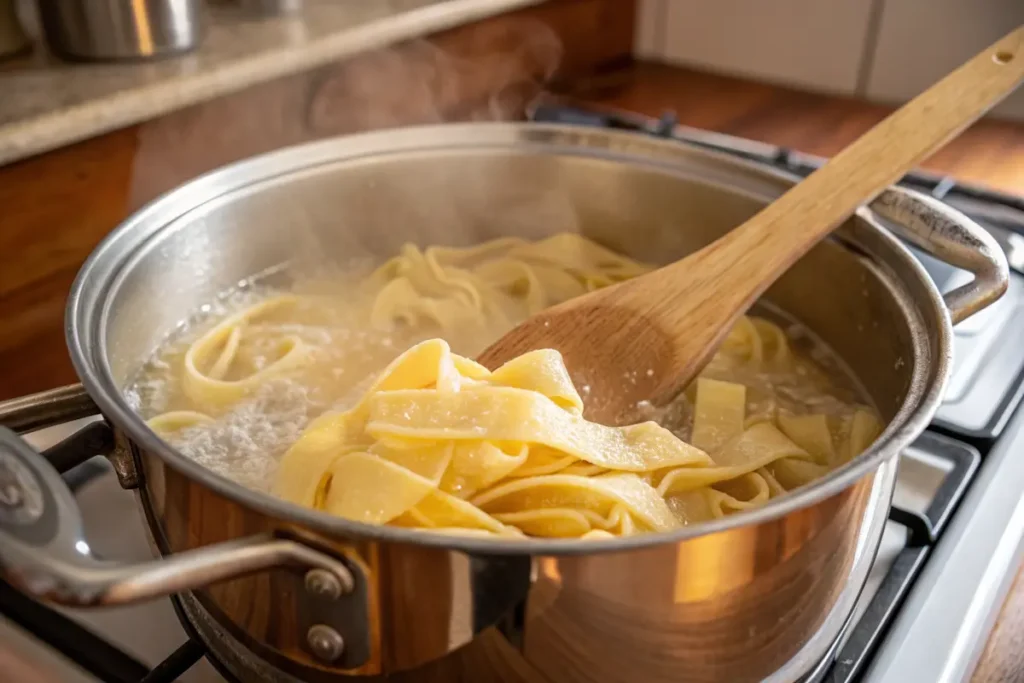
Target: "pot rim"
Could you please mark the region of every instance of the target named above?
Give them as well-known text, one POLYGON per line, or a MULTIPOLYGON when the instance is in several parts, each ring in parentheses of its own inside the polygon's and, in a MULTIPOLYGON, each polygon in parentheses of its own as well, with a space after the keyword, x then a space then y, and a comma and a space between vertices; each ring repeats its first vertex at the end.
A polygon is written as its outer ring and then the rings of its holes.
MULTIPOLYGON (((537 146, 550 153, 607 158, 672 172, 671 157, 682 149, 699 160, 741 170, 785 187, 799 180, 792 175, 716 151, 681 146, 678 141, 648 138, 630 132, 583 129, 569 125, 525 123, 470 123, 420 126, 335 137, 292 146, 232 163, 197 177, 155 199, 120 224, 92 252, 79 271, 68 298, 65 321, 66 341, 76 373, 104 416, 136 443, 182 474, 233 501, 278 520, 294 523, 328 537, 408 543, 481 555, 560 555, 623 551, 676 542, 771 521, 839 494, 907 447, 926 428, 939 405, 950 370, 952 324, 940 293, 922 266, 898 239, 883 229, 871 211, 861 206, 856 215, 881 235, 894 255, 924 286, 930 304, 939 312, 938 353, 915 365, 906 399, 872 447, 815 482, 756 508, 670 532, 650 533, 607 540, 485 539, 356 522, 311 509, 250 489, 208 469, 162 441, 129 405, 112 374, 105 335, 111 312, 111 293, 138 246, 204 203, 261 182, 328 164, 364 157, 434 149, 537 146), (657 157, 644 158, 642 149, 660 152, 657 157), (602 146, 586 145, 600 137, 602 146), (929 383, 929 361, 935 368, 929 383)), ((922 324, 911 315, 910 326, 922 324)))

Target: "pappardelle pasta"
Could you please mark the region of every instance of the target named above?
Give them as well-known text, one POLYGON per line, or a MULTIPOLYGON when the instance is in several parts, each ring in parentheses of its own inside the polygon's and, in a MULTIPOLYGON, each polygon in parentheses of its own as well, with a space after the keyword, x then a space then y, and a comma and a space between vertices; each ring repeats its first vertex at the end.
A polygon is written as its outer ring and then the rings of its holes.
POLYGON ((448 533, 593 539, 669 530, 751 508, 812 481, 866 449, 882 430, 876 413, 842 382, 840 366, 817 344, 804 353, 777 323, 758 317, 743 317, 695 384, 667 409, 650 410, 651 421, 612 428, 586 420, 583 398, 556 350, 539 350, 517 357, 491 373, 470 357, 527 316, 570 297, 642 274, 650 269, 578 236, 563 234, 535 243, 506 238, 466 249, 409 246, 341 296, 331 296, 329 287, 263 297, 158 353, 133 390, 151 428, 182 451, 227 476, 301 505, 357 521, 448 533))

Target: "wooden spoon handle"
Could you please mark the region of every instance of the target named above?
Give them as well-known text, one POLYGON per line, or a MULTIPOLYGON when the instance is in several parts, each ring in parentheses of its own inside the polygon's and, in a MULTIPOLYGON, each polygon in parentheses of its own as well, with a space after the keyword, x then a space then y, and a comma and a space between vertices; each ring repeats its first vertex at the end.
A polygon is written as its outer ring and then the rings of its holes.
POLYGON ((492 368, 529 349, 556 347, 574 373, 586 372, 592 391, 586 407, 591 420, 621 424, 640 399, 658 404, 671 399, 696 376, 734 322, 784 271, 838 225, 1011 92, 1024 78, 1024 25, 894 113, 798 185, 732 232, 674 264, 568 301, 530 318, 485 351, 480 360, 492 368))
POLYGON ((868 202, 997 104, 1024 80, 1024 25, 982 52, 881 122, 819 169, 730 234, 712 246, 729 265, 730 286, 750 289, 746 294, 748 305, 799 258, 863 204, 868 202))
MULTIPOLYGON (((680 261, 631 281, 587 296, 602 300, 604 307, 632 310, 632 322, 618 321, 623 338, 642 338, 638 320, 661 330, 663 336, 672 339, 673 367, 658 366, 665 379, 653 392, 655 403, 674 397, 699 372, 732 325, 789 267, 847 218, 996 104, 1024 80, 1024 25, 991 46, 874 127, 842 152, 735 230, 680 261)), ((642 351, 649 356, 658 355, 646 348, 642 351)), ((621 343, 635 347, 641 342, 621 343)))

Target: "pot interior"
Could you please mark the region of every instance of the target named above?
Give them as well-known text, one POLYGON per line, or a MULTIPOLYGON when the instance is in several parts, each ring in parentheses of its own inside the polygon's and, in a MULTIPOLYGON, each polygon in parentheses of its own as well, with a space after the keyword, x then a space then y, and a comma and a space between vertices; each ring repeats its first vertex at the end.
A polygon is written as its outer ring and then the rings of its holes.
MULTIPOLYGON (((577 232, 638 260, 666 264, 706 245, 744 221, 792 182, 783 177, 720 155, 633 135, 542 126, 472 125, 385 132, 306 145, 247 161, 199 179, 145 209, 104 244, 80 276, 77 311, 72 311, 69 326, 100 373, 105 364, 114 383, 123 389, 145 358, 195 310, 254 275, 277 269, 280 277, 353 261, 379 262, 397 253, 403 243, 467 245, 507 235, 535 239, 561 232, 577 232)), ((845 361, 887 422, 913 413, 925 390, 942 380, 946 322, 936 290, 912 257, 864 211, 804 257, 769 290, 765 299, 812 330, 845 361)))
MULTIPOLYGON (((383 132, 299 146, 232 166, 188 184, 143 210, 111 236, 86 264, 72 294, 68 322, 70 349, 83 379, 110 418, 142 444, 146 500, 150 500, 154 528, 166 535, 170 552, 277 526, 264 512, 332 537, 348 520, 299 515, 258 494, 247 495, 195 475, 195 466, 160 444, 108 394, 129 385, 143 361, 196 310, 261 272, 277 278, 356 261, 382 262, 406 243, 466 246, 506 235, 535 239, 562 232, 577 232, 637 260, 664 264, 705 246, 744 221, 792 183, 789 179, 724 156, 635 135, 549 126, 479 124, 383 132)), ((762 508, 676 533, 674 546, 658 535, 618 540, 597 552, 588 548, 544 545, 553 577, 567 577, 565 596, 584 596, 570 623, 587 625, 597 644, 622 636, 630 622, 654 663, 683 662, 675 671, 704 666, 719 671, 772 672, 807 642, 845 582, 865 510, 887 505, 893 479, 883 477, 881 489, 863 475, 923 430, 946 372, 949 328, 938 293, 908 252, 864 211, 804 257, 769 290, 766 300, 812 330, 845 361, 891 428, 869 452, 815 484, 762 508), (711 592, 690 600, 676 590, 688 577, 711 592), (731 570, 709 578, 707 558, 717 553, 731 570), (795 516, 776 520, 777 511, 788 505, 802 507, 795 516), (642 587, 622 579, 643 574, 642 587), (653 622, 663 640, 648 639, 653 622), (678 644, 712 643, 718 650, 678 644)), ((449 548, 494 551, 469 541, 404 538, 402 529, 383 529, 378 538, 403 541, 386 547, 393 569, 406 558, 415 570, 395 577, 428 581, 424 557, 446 568, 449 548)), ((244 604, 245 616, 230 611, 223 621, 247 625, 254 584, 236 583, 240 600, 223 599, 217 606, 244 604)), ((274 600, 303 594, 299 578, 289 575, 274 600)), ((539 547, 526 541, 501 548, 510 553, 536 552, 539 547)), ((287 641, 275 651, 297 652, 284 629, 271 629, 287 641)), ((417 616, 416 623, 429 632, 446 634, 447 620, 435 629, 417 616)), ((535 582, 531 601, 549 608, 535 582)))

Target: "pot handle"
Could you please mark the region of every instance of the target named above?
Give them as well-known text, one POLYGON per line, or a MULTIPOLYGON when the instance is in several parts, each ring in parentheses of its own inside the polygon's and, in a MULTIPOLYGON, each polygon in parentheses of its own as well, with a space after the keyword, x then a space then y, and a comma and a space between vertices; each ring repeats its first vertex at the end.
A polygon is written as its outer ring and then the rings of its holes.
POLYGON ((1009 284, 1009 270, 1005 254, 993 236, 973 220, 942 202, 923 193, 903 188, 890 188, 881 194, 869 207, 875 213, 891 222, 891 226, 903 238, 944 262, 972 273, 973 280, 945 294, 944 299, 953 324, 957 324, 988 306, 1003 295, 1009 284))
MULTIPOLYGON (((355 578, 346 564, 301 543, 264 534, 215 544, 142 563, 124 564, 95 559, 84 536, 83 521, 75 498, 52 463, 11 430, 0 425, 0 576, 29 594, 56 603, 72 606, 112 606, 143 601, 278 567, 292 567, 311 571, 306 578, 342 596, 355 590, 355 578)), ((71 417, 88 417, 81 387, 69 387, 0 404, 0 422, 26 431, 60 423, 71 417)), ((77 463, 113 447, 113 432, 106 423, 96 422, 48 452, 62 452, 69 463, 68 450, 78 450, 77 463), (75 438, 88 432, 89 438, 75 438)))

